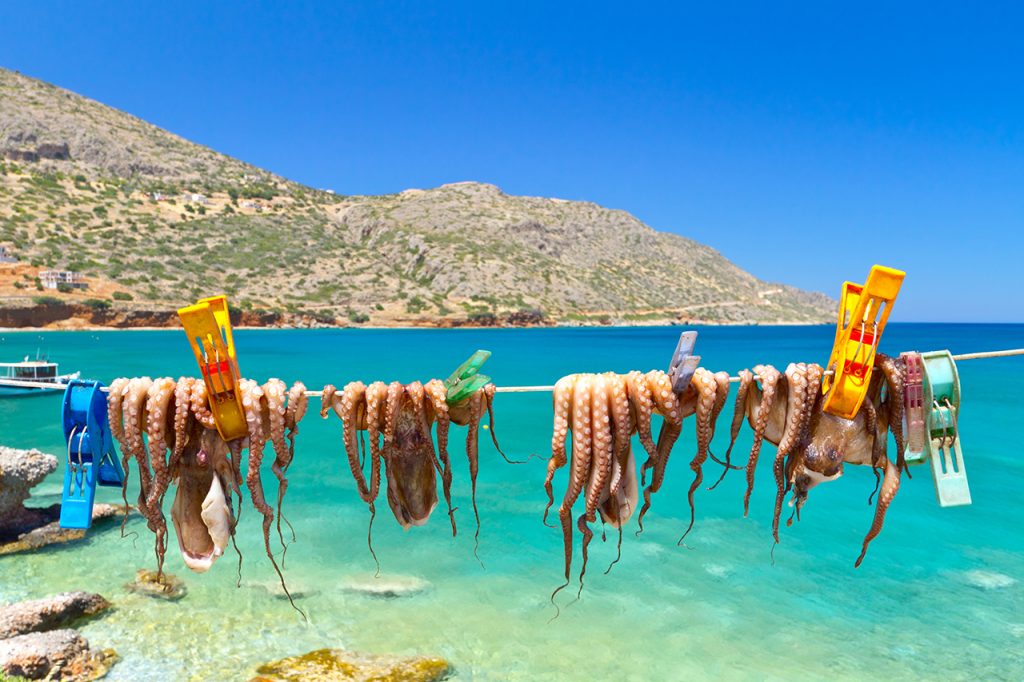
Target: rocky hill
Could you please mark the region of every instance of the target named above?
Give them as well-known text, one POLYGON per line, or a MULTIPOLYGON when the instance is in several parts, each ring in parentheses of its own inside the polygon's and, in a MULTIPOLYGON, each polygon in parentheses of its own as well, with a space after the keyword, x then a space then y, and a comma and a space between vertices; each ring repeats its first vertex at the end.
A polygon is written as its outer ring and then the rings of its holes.
POLYGON ((51 85, 0 68, 0 240, 20 262, 0 265, 0 296, 8 307, 45 306, 99 311, 106 324, 138 316, 138 310, 166 310, 221 290, 252 319, 274 319, 275 323, 412 324, 738 322, 816 322, 830 320, 835 304, 827 297, 756 279, 710 248, 676 235, 655 231, 627 213, 584 202, 507 195, 495 186, 468 182, 383 196, 340 196, 305 187, 187 141, 129 115, 51 85), (88 290, 40 291, 39 269, 71 269, 87 276, 88 290))

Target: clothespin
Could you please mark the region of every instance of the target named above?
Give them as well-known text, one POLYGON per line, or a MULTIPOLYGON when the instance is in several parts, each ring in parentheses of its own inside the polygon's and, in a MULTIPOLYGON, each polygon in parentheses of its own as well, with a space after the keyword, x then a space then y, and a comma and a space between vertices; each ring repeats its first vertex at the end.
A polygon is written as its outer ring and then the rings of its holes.
POLYGON ((445 380, 444 384, 447 391, 447 401, 449 405, 456 404, 467 398, 477 390, 491 381, 489 376, 477 373, 490 356, 491 352, 487 350, 478 350, 464 362, 445 380))
POLYGON ((959 378, 955 363, 949 350, 926 352, 922 356, 924 371, 924 399, 926 418, 925 454, 930 460, 939 504, 944 507, 971 504, 971 498, 958 431, 958 419, 961 399, 959 378))
POLYGON ((900 354, 905 366, 904 395, 904 429, 907 436, 907 442, 904 459, 907 463, 916 464, 923 463, 925 459, 925 447, 926 433, 923 380, 924 376, 924 364, 920 353, 914 352, 905 352, 900 354))
POLYGON ((247 429, 241 397, 238 387, 240 376, 234 344, 226 297, 224 295, 202 299, 193 305, 179 309, 178 313, 206 385, 210 408, 220 434, 226 442, 246 436, 247 429))
POLYGON ((75 379, 67 384, 62 403, 61 418, 67 445, 67 466, 64 479, 59 523, 62 528, 88 529, 91 525, 96 485, 122 487, 124 472, 117 458, 112 435, 109 430, 107 414, 107 400, 101 390, 103 386, 100 382, 75 379))
POLYGON ((874 264, 864 286, 845 281, 840 303, 836 336, 828 367, 835 375, 826 374, 821 390, 825 396, 823 410, 841 418, 854 419, 867 393, 879 341, 904 277, 905 272, 874 264))
POLYGON ((701 356, 692 354, 694 349, 698 334, 696 331, 686 331, 681 333, 676 348, 670 361, 668 373, 675 393, 680 394, 687 389, 700 362, 701 356))

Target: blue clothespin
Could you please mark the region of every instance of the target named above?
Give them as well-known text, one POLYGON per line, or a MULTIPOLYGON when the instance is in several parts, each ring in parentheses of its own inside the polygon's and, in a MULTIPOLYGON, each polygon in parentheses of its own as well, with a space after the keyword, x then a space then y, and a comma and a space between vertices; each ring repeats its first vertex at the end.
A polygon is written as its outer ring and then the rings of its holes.
POLYGON ((701 356, 693 354, 694 349, 698 334, 696 331, 686 331, 681 333, 677 346, 670 361, 668 373, 675 393, 682 394, 689 386, 694 373, 700 362, 701 356))
POLYGON ((63 485, 60 524, 62 528, 88 529, 91 525, 96 485, 121 487, 124 480, 124 472, 117 458, 113 438, 108 426, 107 400, 102 391, 103 384, 97 381, 71 380, 66 387, 62 404, 61 418, 67 445, 67 467, 63 485))

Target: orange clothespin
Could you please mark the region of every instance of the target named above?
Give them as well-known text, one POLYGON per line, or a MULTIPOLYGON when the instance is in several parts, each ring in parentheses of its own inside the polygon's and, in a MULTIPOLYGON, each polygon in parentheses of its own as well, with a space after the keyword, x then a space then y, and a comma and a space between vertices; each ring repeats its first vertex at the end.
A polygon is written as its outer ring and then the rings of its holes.
POLYGON ((178 313, 206 385, 210 408, 221 436, 227 441, 246 436, 247 429, 241 397, 238 387, 240 378, 226 298, 222 295, 203 299, 193 305, 179 309, 178 313))
POLYGON ((874 265, 864 286, 845 281, 840 303, 836 338, 828 366, 834 373, 823 380, 822 391, 825 396, 823 408, 828 413, 847 419, 854 419, 867 393, 879 341, 904 277, 905 272, 882 266, 874 265))

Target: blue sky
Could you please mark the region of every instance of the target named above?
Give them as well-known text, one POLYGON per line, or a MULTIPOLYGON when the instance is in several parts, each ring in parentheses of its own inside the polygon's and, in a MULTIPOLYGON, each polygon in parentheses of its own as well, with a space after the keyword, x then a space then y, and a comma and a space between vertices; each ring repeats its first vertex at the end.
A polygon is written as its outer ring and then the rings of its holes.
POLYGON ((674 231, 711 245, 759 277, 837 294, 843 279, 862 280, 874 261, 909 271, 893 321, 1024 321, 1024 298, 1018 294, 1024 227, 1024 11, 1011 3, 753 3, 644 6, 510 2, 380 4, 33 2, 0 4, 0 65, 44 79, 139 116, 181 135, 307 184, 347 193, 383 193, 462 180, 490 181, 510 193, 588 200, 630 211, 657 229, 674 231))

